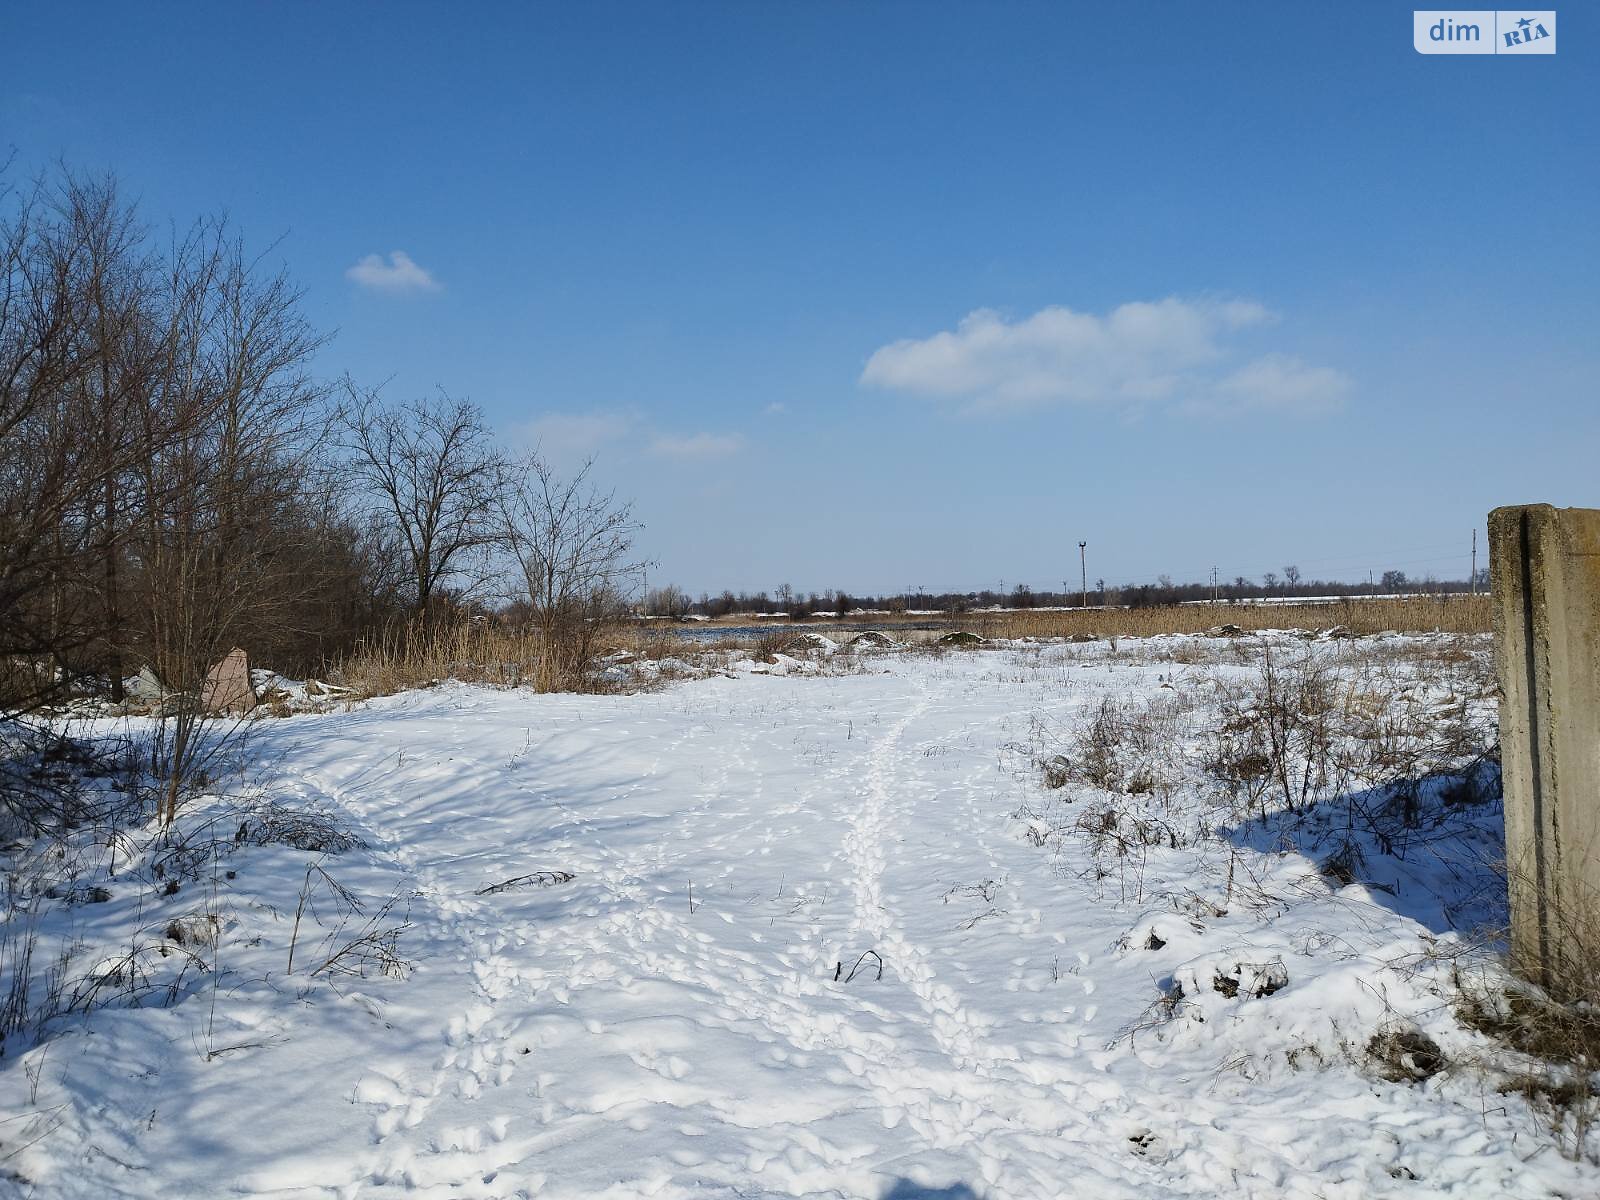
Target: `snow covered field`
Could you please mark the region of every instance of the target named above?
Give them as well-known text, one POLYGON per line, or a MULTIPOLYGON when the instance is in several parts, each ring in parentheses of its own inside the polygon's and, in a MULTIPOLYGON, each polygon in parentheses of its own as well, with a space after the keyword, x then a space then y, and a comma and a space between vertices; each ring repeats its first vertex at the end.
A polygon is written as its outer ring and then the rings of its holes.
MULTIPOLYGON (((0 1193, 42 1197, 919 1197, 1572 1197, 1600 1195, 1600 1172, 1564 1159, 1522 1100, 1465 1068, 1393 1083, 1365 1061, 1363 1047, 1386 1022, 1426 1030, 1455 1061, 1484 1041, 1455 1022, 1443 984, 1463 926, 1496 915, 1473 865, 1498 810, 1472 817, 1423 855, 1366 862, 1368 884, 1330 880, 1307 853, 1253 830, 1096 859, 1080 820, 1095 798, 1047 783, 1038 762, 1107 695, 1151 700, 1204 682, 1177 637, 1111 651, 1103 644, 874 655, 846 673, 714 676, 632 696, 545 696, 452 685, 252 726, 247 776, 265 799, 331 814, 365 845, 321 856, 280 843, 241 845, 168 894, 145 859, 88 877, 110 900, 36 910, 41 962, 68 936, 114 959, 188 919, 190 951, 141 958, 151 1001, 54 1018, 49 1038, 0 1064, 0 1193)), ((1200 818, 1181 788, 1163 796, 1174 827, 1200 818)))

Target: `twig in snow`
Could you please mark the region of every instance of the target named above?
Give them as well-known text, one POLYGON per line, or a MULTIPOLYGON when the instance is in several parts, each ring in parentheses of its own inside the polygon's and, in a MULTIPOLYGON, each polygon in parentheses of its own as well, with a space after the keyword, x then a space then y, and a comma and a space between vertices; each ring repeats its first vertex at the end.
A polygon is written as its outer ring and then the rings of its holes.
MULTIPOLYGON (((877 951, 870 949, 862 953, 848 975, 844 975, 843 982, 849 984, 867 956, 871 956, 876 960, 877 968, 876 979, 881 981, 884 968, 884 962, 881 956, 877 951)), ((838 983, 843 972, 842 961, 837 963, 834 981, 838 983)))
POLYGON ((958 928, 962 930, 971 930, 981 921, 987 918, 1005 914, 1007 910, 1002 910, 990 908, 983 911, 968 920, 961 923, 958 928))
POLYGON ((545 870, 511 878, 477 890, 475 894, 481 896, 494 894, 525 886, 547 887, 572 881, 575 877, 573 873, 556 870, 545 870))

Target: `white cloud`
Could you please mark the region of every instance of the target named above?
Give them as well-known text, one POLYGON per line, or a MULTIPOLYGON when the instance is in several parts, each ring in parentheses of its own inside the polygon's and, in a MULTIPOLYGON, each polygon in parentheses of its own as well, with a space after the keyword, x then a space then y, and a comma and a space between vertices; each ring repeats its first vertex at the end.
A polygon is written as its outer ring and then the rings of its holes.
POLYGON ((738 434, 717 434, 702 432, 691 435, 659 435, 650 443, 649 452, 655 456, 681 460, 706 460, 727 457, 737 453, 745 447, 744 437, 738 434))
POLYGON ((379 254, 368 255, 346 270, 346 278, 365 288, 388 292, 434 291, 441 288, 429 271, 418 264, 405 251, 395 250, 388 255, 388 262, 379 254))
POLYGON ((1200 408, 1224 412, 1285 412, 1300 415, 1316 415, 1336 410, 1341 406, 1351 387, 1350 378, 1335 369, 1310 365, 1295 357, 1270 353, 1247 364, 1218 381, 1213 389, 1215 401, 1199 401, 1200 408))
POLYGON ((763 410, 764 414, 770 416, 783 415, 788 411, 788 407, 784 402, 778 401, 774 401, 767 404, 763 410))
POLYGON ((546 412, 515 429, 518 440, 536 449, 540 455, 555 463, 575 463, 595 456, 603 450, 628 456, 643 454, 662 459, 690 462, 715 460, 736 454, 747 446, 743 434, 702 432, 678 435, 658 430, 639 411, 628 409, 579 412, 546 412))
POLYGON ((1172 299, 1124 304, 1101 316, 1054 305, 1015 322, 987 308, 970 313, 954 330, 888 344, 871 355, 859 379, 863 385, 958 402, 977 410, 1029 408, 1058 404, 1095 404, 1131 408, 1164 402, 1189 409, 1200 398, 1217 410, 1227 406, 1302 412, 1323 411, 1339 402, 1349 383, 1339 372, 1272 354, 1229 372, 1230 339, 1250 328, 1266 325, 1277 319, 1267 308, 1251 300, 1172 299))
POLYGON ((539 448, 541 452, 555 459, 582 458, 594 453, 603 446, 626 438, 638 425, 638 418, 630 412, 594 411, 579 413, 545 413, 526 423, 519 432, 524 439, 539 448))

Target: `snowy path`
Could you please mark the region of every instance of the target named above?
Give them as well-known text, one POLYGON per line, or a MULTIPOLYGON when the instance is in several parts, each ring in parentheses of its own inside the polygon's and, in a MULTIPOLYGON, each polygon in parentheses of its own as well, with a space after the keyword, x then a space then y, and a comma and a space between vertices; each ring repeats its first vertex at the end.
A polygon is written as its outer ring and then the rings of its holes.
POLYGON ((460 691, 447 703, 449 738, 426 755, 399 757, 386 730, 324 740, 301 772, 347 807, 413 870, 436 917, 427 944, 452 950, 455 971, 423 970, 396 1003, 430 1013, 440 1048, 426 1072, 402 1060, 374 1061, 356 1088, 372 1107, 371 1181, 396 1189, 505 1196, 520 1186, 547 1194, 886 1194, 902 1181, 1012 1196, 1055 1195, 1067 1176, 1107 1197, 1194 1190, 1127 1148, 1149 1121, 1096 1064, 1079 1027, 1095 1017, 1087 966, 1023 901, 1011 876, 1019 868, 1037 888, 1055 883, 1037 848, 1003 843, 1005 778, 962 737, 966 705, 938 704, 936 680, 917 674, 865 690, 859 680, 753 681, 618 702, 571 700, 564 716, 533 731, 505 697, 460 691), (578 879, 557 889, 474 896, 485 885, 538 869, 571 870, 578 879), (1049 1003, 1025 1006, 1020 1029, 985 1010, 990 999, 1049 992, 1049 1003), (776 693, 752 714, 729 711, 753 686, 776 693), (595 725, 585 709, 635 709, 595 725), (1125 1161, 1101 1161, 1114 1139, 1125 1161))
MULTIPOLYGON (((220 1010, 248 1048, 196 1067, 175 1009, 168 1056, 107 1094, 103 1119, 123 1134, 74 1195, 340 1197, 591 1197, 1134 1198, 1230 1196, 1333 1200, 1381 1195, 1546 1195, 1470 1114, 1354 1073, 1269 1071, 1251 1085, 1211 1053, 1132 1045, 1120 1036, 1156 998, 1170 963, 1122 944, 1142 912, 1119 906, 1023 835, 1012 815, 1033 786, 1004 752, 1038 711, 1066 713, 1098 695, 1087 671, 987 654, 899 661, 861 676, 717 679, 634 697, 545 697, 451 686, 266 726, 259 750, 286 791, 322 796, 345 811, 392 873, 419 891, 400 950, 415 966, 408 980, 349 980, 337 996, 280 979, 232 993, 220 1010), (573 873, 569 883, 478 894, 487 886, 543 869, 573 873)), ((97 1054, 132 1054, 134 1013, 108 1025, 97 1054)), ((82 1141, 111 1145, 87 1126, 82 1141)))

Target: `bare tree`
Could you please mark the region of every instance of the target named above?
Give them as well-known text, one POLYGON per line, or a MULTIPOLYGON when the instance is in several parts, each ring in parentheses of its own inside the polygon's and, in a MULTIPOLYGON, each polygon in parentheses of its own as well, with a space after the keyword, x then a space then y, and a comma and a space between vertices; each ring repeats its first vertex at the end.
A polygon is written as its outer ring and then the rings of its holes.
POLYGON ((329 522, 302 496, 322 393, 303 370, 320 341, 299 315, 299 295, 281 274, 264 273, 219 220, 198 223, 163 250, 156 246, 110 178, 80 178, 64 171, 53 185, 38 184, 0 217, 0 665, 0 710, 14 715, 54 698, 77 681, 100 673, 117 699, 124 652, 142 656, 177 693, 163 725, 169 787, 162 814, 169 822, 194 760, 199 686, 207 666, 231 643, 254 644, 292 625, 297 597, 314 586, 331 536, 353 542, 347 523, 329 522))
POLYGON ((396 408, 384 407, 372 393, 361 393, 346 381, 347 402, 340 415, 354 475, 375 503, 375 510, 392 529, 409 568, 414 613, 425 615, 451 584, 468 592, 486 580, 487 570, 471 570, 482 563, 486 552, 504 541, 501 498, 505 485, 505 464, 477 407, 442 394, 437 401, 421 400, 396 408))
POLYGON ((118 484, 148 446, 168 433, 166 426, 146 428, 133 420, 132 396, 144 381, 148 364, 141 359, 144 291, 152 266, 131 206, 120 200, 114 180, 63 176, 53 186, 39 181, 24 195, 0 193, 12 205, 0 221, 0 659, 6 662, 5 699, 13 711, 53 697, 97 666, 118 673, 104 651, 116 626, 116 571, 124 533, 112 514, 120 503, 118 484))
POLYGON ((259 644, 284 630, 298 596, 313 586, 301 496, 309 451, 317 436, 323 391, 304 370, 321 341, 299 313, 300 295, 283 274, 263 272, 219 220, 199 223, 173 246, 151 315, 159 351, 154 377, 142 396, 147 428, 171 427, 172 435, 149 445, 132 473, 142 500, 139 522, 130 532, 130 567, 143 620, 143 651, 176 696, 167 714, 163 820, 172 822, 182 792, 201 759, 201 685, 208 667, 233 644, 259 644))
POLYGON ((669 584, 650 590, 646 598, 644 608, 646 614, 679 618, 688 612, 691 604, 689 596, 675 584, 669 584))
POLYGON ((614 493, 602 493, 589 482, 590 462, 568 479, 560 476, 535 453, 518 460, 500 502, 505 542, 517 565, 525 595, 541 638, 543 652, 535 686, 548 691, 573 681, 593 655, 595 640, 605 620, 621 616, 625 582, 638 575, 646 564, 633 558, 633 538, 640 528, 630 504, 617 502, 614 493))
POLYGON ((81 553, 81 522, 73 523, 97 479, 69 399, 70 390, 92 367, 83 351, 81 311, 74 303, 71 287, 72 254, 63 262, 49 252, 52 232, 41 218, 38 190, 15 200, 15 209, 0 228, 0 660, 6 664, 6 689, 12 705, 25 705, 55 682, 55 658, 73 639, 58 627, 62 571, 81 553), (37 665, 42 658, 48 663, 41 678, 37 665))

